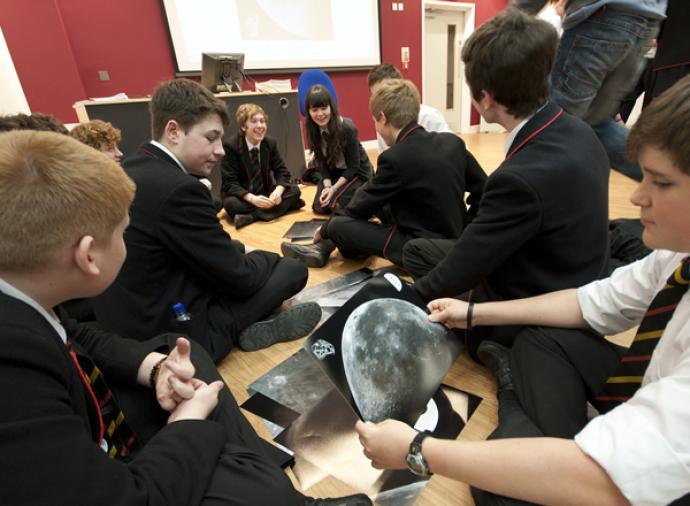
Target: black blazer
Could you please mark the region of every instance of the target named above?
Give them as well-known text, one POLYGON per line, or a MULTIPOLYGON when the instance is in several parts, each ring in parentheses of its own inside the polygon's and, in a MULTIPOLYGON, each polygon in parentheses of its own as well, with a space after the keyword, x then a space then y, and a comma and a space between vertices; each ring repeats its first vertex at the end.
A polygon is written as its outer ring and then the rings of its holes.
MULTIPOLYGON (((225 155, 221 163, 221 172, 222 178, 221 197, 235 196, 240 199, 249 192, 249 183, 251 171, 251 162, 245 136, 238 132, 230 141, 224 143, 225 155)), ((291 175, 280 154, 275 139, 266 136, 260 144, 259 154, 264 191, 264 195, 269 195, 278 184, 287 187, 290 183, 291 175)))
POLYGON ((342 134, 343 132, 342 146, 346 167, 339 176, 340 171, 333 167, 326 166, 320 151, 320 146, 314 148, 315 158, 317 162, 317 167, 323 178, 330 179, 334 184, 340 175, 349 181, 358 176, 361 180, 366 181, 370 179, 372 174, 372 169, 371 164, 367 155, 359 140, 357 128, 349 119, 343 119, 342 124, 342 134))
POLYGON ((384 206, 389 205, 392 221, 402 233, 414 237, 457 239, 476 211, 487 176, 472 155, 466 150, 464 142, 454 134, 429 132, 415 122, 408 125, 400 132, 396 143, 379 156, 375 176, 358 189, 341 214, 367 220, 384 206), (467 199, 468 211, 465 204, 465 191, 470 193, 467 199))
POLYGON ((128 255, 116 280, 103 294, 95 298, 94 306, 98 322, 106 329, 140 340, 168 331, 185 333, 203 346, 213 357, 217 357, 213 342, 226 342, 236 331, 231 313, 223 307, 220 299, 243 299, 253 294, 265 284, 280 256, 260 250, 245 255, 242 243, 232 240, 222 227, 216 214, 208 189, 194 177, 182 171, 173 159, 152 144, 145 144, 122 165, 137 185, 135 198, 130 210, 130 224, 125 233, 128 255), (171 306, 181 301, 193 315, 192 321, 181 323, 176 321, 171 306))
POLYGON ((477 216, 465 230, 446 258, 427 275, 416 282, 415 287, 426 300, 461 294, 484 282, 491 299, 510 299, 527 297, 556 290, 580 286, 607 274, 608 250, 608 192, 609 162, 606 153, 591 128, 580 120, 564 112, 556 105, 549 103, 525 124, 512 144, 507 159, 488 178, 477 216))
MULTIPOLYGON (((0 504, 10 505, 192 505, 200 502, 225 442, 226 434, 221 425, 212 421, 181 421, 166 426, 129 462, 110 460, 97 444, 98 432, 93 404, 87 400, 87 393, 64 344, 52 326, 34 308, 0 292, 0 406, 0 453, 3 458, 3 471, 0 475, 0 504)), ((135 384, 138 366, 149 351, 146 345, 65 321, 68 336, 89 353, 106 377, 135 384)))

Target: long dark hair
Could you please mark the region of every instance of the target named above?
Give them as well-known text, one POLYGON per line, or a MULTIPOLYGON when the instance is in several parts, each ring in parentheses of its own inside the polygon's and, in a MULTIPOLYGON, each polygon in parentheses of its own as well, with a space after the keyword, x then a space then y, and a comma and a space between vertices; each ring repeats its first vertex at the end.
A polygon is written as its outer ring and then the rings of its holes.
POLYGON ((333 98, 329 92, 324 86, 318 84, 311 87, 305 99, 307 137, 310 149, 321 166, 335 168, 337 163, 343 152, 342 138, 343 134, 342 122, 339 115, 337 107, 333 98), (312 120, 309 110, 314 107, 324 107, 330 105, 331 116, 329 122, 326 127, 327 133, 325 137, 326 141, 326 151, 325 156, 321 149, 322 143, 321 127, 312 120))

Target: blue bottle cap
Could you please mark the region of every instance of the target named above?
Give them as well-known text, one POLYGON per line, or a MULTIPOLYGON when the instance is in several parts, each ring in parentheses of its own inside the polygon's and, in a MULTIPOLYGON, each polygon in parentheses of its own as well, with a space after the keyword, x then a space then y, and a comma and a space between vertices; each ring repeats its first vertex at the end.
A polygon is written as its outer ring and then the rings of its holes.
POLYGON ((177 315, 181 315, 185 313, 186 312, 186 308, 184 304, 180 302, 173 304, 172 308, 176 316, 177 315))

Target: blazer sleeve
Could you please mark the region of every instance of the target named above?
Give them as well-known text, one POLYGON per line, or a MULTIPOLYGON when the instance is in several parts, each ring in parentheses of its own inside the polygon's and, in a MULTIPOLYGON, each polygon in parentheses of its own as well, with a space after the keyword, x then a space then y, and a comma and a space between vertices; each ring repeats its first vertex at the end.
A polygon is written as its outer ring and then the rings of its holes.
POLYGON ((290 184, 291 178, 291 174, 284 161, 277 146, 276 140, 267 138, 264 140, 269 148, 270 158, 270 165, 275 181, 276 185, 286 186, 290 184))
POLYGON ((227 143, 224 146, 226 153, 221 162, 221 175, 222 179, 221 188, 221 194, 222 198, 230 196, 234 196, 240 199, 250 191, 240 182, 246 179, 241 177, 242 171, 244 171, 243 163, 241 159, 241 155, 235 144, 227 143))
POLYGON ((66 350, 60 350, 57 342, 33 331, 4 328, 2 332, 4 345, 0 351, 0 443, 4 462, 0 480, 0 503, 18 505, 51 504, 75 504, 133 506, 195 505, 201 502, 208 482, 216 466, 227 436, 221 425, 212 421, 179 421, 166 426, 129 462, 111 460, 93 440, 86 423, 73 403, 72 391, 78 378, 70 369, 66 350))
POLYGON ((347 120, 343 120, 343 127, 344 139, 343 150, 346 167, 343 176, 349 181, 353 179, 360 172, 361 157, 360 144, 357 129, 353 123, 347 120))
POLYGON ((174 252, 186 269, 192 271, 211 285, 237 298, 251 295, 264 286, 280 257, 275 253, 257 250, 245 255, 243 244, 233 241, 223 229, 217 217, 206 188, 190 177, 186 183, 177 187, 163 203, 157 217, 157 231, 159 238, 169 251, 174 252))
POLYGON ((377 170, 373 178, 360 187, 354 194, 351 200, 342 212, 344 214, 356 218, 367 219, 374 215, 377 211, 392 200, 394 196, 400 192, 402 187, 402 183, 399 172, 394 169, 393 165, 388 156, 388 151, 379 156, 377 170))
POLYGON ((473 288, 511 256, 538 231, 541 225, 542 206, 538 195, 528 183, 514 173, 505 172, 491 177, 487 181, 481 207, 476 217, 464 231, 447 256, 430 272, 415 283, 415 288, 425 300, 461 294, 473 288))
POLYGON ((487 179, 487 175, 481 167, 473 155, 467 150, 465 178, 465 192, 469 194, 466 198, 466 202, 468 209, 468 217, 470 221, 476 217, 481 199, 483 194, 487 179))

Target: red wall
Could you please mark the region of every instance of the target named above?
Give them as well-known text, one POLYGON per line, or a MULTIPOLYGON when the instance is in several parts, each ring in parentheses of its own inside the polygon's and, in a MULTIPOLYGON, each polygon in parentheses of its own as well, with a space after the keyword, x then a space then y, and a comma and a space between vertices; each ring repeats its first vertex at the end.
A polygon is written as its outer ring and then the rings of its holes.
MULTIPOLYGON (((1 0, 0 5, 0 22, 31 110, 54 114, 65 123, 78 121, 71 105, 78 100, 124 92, 131 97, 148 95, 158 82, 174 77, 175 65, 159 0, 119 0, 112 2, 97 0, 1 0), (98 70, 108 70, 111 81, 99 81, 98 70)), ((422 13, 421 0, 404 0, 404 11, 392 11, 392 0, 380 0, 382 53, 383 61, 399 65, 400 47, 410 47, 411 61, 404 75, 421 88, 421 31, 422 13)), ((367 108, 368 96, 365 71, 331 72, 338 94, 341 111, 358 125, 361 139, 373 139, 375 135, 372 121, 367 108)), ((481 23, 506 6, 508 0, 476 0, 476 24, 481 23)), ((298 75, 289 75, 295 87, 298 75)), ((258 81, 271 76, 257 76, 258 81)))

